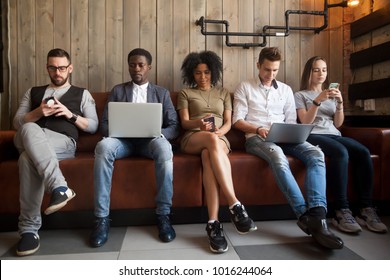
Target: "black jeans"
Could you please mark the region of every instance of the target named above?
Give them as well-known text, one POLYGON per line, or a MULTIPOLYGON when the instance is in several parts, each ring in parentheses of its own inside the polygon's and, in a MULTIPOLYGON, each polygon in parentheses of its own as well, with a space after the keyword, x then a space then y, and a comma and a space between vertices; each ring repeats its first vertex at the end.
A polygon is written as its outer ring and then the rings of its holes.
POLYGON ((357 141, 351 138, 333 135, 311 134, 307 141, 314 145, 318 145, 327 157, 327 186, 332 190, 335 200, 335 209, 344 209, 349 207, 347 196, 348 174, 348 164, 350 164, 351 170, 351 184, 356 192, 360 208, 368 207, 372 207, 373 175, 373 164, 371 159, 369 150, 363 145, 357 141))

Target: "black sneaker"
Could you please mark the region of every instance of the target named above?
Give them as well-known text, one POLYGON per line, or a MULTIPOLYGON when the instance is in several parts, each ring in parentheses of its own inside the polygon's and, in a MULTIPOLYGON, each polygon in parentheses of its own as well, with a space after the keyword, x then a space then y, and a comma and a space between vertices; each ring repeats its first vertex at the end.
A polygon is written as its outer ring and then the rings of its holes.
POLYGON ((172 227, 169 215, 157 215, 157 225, 159 233, 159 237, 161 241, 166 242, 170 242, 174 240, 176 236, 176 234, 174 228, 172 227))
POLYGON ((241 204, 236 204, 230 211, 231 220, 235 226, 237 231, 241 234, 244 234, 257 230, 257 227, 253 221, 248 215, 243 205, 241 204))
POLYGON ((206 230, 208 235, 209 241, 209 247, 212 252, 217 253, 223 253, 227 251, 228 249, 228 245, 223 232, 223 228, 222 223, 221 225, 219 221, 214 221, 214 223, 207 223, 206 230))
POLYGON ((69 188, 64 192, 54 190, 52 193, 48 208, 43 212, 47 215, 54 213, 66 205, 68 201, 75 197, 75 192, 71 189, 69 188))
POLYGON ((21 235, 21 238, 17 246, 16 253, 19 256, 26 256, 34 254, 39 248, 40 247, 39 236, 33 233, 29 232, 28 232, 21 235))

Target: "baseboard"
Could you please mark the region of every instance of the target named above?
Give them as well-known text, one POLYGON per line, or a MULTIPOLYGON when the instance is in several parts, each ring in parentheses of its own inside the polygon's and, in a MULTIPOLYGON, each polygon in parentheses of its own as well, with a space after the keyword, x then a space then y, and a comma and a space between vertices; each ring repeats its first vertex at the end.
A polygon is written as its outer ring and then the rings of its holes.
MULTIPOLYGON (((42 229, 62 229, 85 228, 92 228, 94 219, 93 211, 76 211, 72 212, 64 211, 59 211, 48 216, 42 215, 43 222, 42 229)), ((110 214, 111 222, 111 226, 115 227, 122 226, 134 226, 155 225, 155 209, 125 209, 123 210, 112 210, 110 214)), ((245 205, 246 209, 250 217, 256 221, 281 220, 296 219, 296 218, 290 206, 286 205, 245 205)), ((171 216, 173 224, 181 224, 206 223, 208 219, 207 207, 186 207, 184 208, 173 208, 171 216)), ((1 232, 12 231, 17 231, 18 227, 18 214, 0 214, 1 232)), ((379 210, 379 216, 390 216, 390 201, 375 201, 374 204, 379 210)), ((230 222, 229 210, 227 206, 221 206, 219 216, 220 222, 230 222)), ((332 216, 333 210, 332 204, 328 204, 328 216, 332 216)), ((351 209, 356 208, 355 204, 351 202, 351 209)))

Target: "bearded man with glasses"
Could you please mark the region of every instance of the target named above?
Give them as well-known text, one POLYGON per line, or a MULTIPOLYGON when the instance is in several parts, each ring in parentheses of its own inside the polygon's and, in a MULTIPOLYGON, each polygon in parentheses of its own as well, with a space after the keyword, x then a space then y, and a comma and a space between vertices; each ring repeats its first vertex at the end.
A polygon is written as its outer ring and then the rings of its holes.
POLYGON ((52 49, 47 56, 47 70, 51 81, 48 85, 33 87, 27 90, 22 99, 13 121, 13 125, 17 131, 14 138, 14 143, 20 154, 19 158, 20 200, 19 230, 20 240, 17 246, 16 252, 18 256, 25 256, 33 254, 38 250, 40 245, 38 231, 42 225, 41 210, 42 200, 45 192, 51 195, 50 202, 44 213, 48 215, 59 210, 66 205, 68 201, 75 197, 75 193, 68 185, 59 167, 59 160, 71 158, 75 156, 79 130, 94 134, 98 127, 98 120, 95 102, 88 90, 71 85, 69 80, 73 69, 69 54, 63 49, 52 49))

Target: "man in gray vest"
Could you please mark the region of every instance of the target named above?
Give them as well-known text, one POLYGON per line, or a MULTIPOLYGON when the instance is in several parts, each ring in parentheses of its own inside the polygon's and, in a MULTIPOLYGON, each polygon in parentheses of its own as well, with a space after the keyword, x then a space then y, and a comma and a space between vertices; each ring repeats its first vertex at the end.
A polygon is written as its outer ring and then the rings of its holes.
POLYGON ((16 253, 20 256, 32 255, 38 250, 40 245, 38 231, 42 225, 41 210, 42 199, 45 192, 51 195, 49 204, 44 213, 48 215, 59 210, 66 205, 68 201, 75 197, 75 193, 68 185, 59 167, 59 160, 71 158, 75 156, 79 130, 91 133, 95 133, 98 127, 98 121, 95 102, 88 90, 70 85, 69 79, 73 69, 69 54, 61 49, 52 49, 47 56, 47 70, 51 81, 49 85, 30 88, 25 94, 13 120, 13 124, 17 132, 14 139, 14 143, 20 154, 19 161, 20 199, 19 234, 21 238, 17 246, 16 253))

